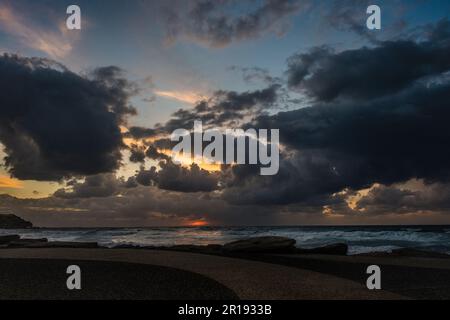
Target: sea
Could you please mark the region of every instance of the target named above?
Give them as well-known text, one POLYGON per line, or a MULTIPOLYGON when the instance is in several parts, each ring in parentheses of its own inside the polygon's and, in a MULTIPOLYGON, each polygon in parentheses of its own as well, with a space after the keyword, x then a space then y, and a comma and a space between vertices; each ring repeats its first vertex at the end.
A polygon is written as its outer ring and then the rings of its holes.
POLYGON ((266 227, 160 227, 138 228, 89 228, 55 229, 38 228, 28 229, 16 229, 10 230, 0 229, 0 235, 18 234, 24 238, 46 238, 50 241, 67 241, 98 242, 100 246, 113 247, 120 245, 153 246, 224 244, 233 241, 251 237, 266 236, 281 236, 295 239, 299 248, 312 248, 337 243, 346 243, 349 247, 349 255, 374 252, 390 252, 395 249, 404 248, 413 248, 428 251, 450 254, 450 225, 446 226, 330 226, 266 227))

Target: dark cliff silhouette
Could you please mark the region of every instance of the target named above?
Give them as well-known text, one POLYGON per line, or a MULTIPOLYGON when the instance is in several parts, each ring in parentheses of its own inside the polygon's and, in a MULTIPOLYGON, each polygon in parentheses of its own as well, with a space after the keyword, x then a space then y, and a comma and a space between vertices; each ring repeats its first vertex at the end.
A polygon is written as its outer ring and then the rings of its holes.
POLYGON ((31 228, 33 227, 32 223, 25 220, 13 214, 0 214, 0 229, 16 229, 31 228))

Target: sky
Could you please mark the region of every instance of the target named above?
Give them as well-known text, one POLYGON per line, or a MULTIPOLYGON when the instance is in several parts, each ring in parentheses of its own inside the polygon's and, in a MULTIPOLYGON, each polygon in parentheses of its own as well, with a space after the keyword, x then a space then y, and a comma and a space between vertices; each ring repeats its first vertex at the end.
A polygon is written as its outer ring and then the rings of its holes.
POLYGON ((366 8, 375 2, 362 0, 166 0, 90 1, 41 0, 0 0, 0 213, 14 213, 42 227, 102 227, 125 226, 424 224, 450 224, 450 132, 447 124, 450 114, 450 1, 403 0, 375 1, 381 9, 382 30, 368 30, 366 8), (261 176, 257 165, 224 165, 185 158, 179 164, 172 159, 170 135, 177 128, 191 129, 195 120, 202 120, 206 128, 280 129, 280 170, 276 176, 261 176), (68 30, 66 8, 74 3, 81 8, 82 30, 68 30))

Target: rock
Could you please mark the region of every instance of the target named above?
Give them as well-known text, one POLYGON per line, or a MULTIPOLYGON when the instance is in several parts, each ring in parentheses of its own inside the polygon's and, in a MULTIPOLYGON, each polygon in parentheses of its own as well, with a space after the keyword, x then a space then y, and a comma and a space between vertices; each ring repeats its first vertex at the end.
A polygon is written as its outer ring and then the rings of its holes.
POLYGON ((117 244, 119 245, 115 245, 111 248, 114 249, 142 249, 142 247, 140 246, 135 245, 131 244, 117 244))
POLYGON ((295 246, 296 240, 284 237, 270 236, 264 237, 258 237, 241 240, 229 243, 224 245, 222 249, 224 252, 235 253, 286 253, 291 252, 295 250, 295 246))
POLYGON ((165 248, 167 249, 176 251, 180 251, 193 252, 198 251, 202 248, 201 246, 193 245, 175 245, 173 246, 165 248))
POLYGON ((392 252, 388 255, 392 256, 413 257, 434 258, 450 258, 450 255, 443 253, 427 251, 419 250, 420 249, 406 248, 400 248, 402 249, 398 249, 392 250, 392 252))
POLYGON ((15 215, 11 214, 0 214, 0 229, 19 229, 32 228, 32 223, 25 220, 15 215))
POLYGON ((94 242, 62 242, 56 241, 54 242, 39 242, 31 243, 26 247, 33 248, 99 248, 98 243, 94 242))
POLYGON ((304 249, 298 248, 296 249, 296 253, 303 254, 314 254, 335 255, 347 255, 348 249, 348 244, 339 243, 337 244, 327 245, 327 246, 310 249, 304 249))
POLYGON ((12 248, 17 247, 27 247, 37 244, 47 243, 48 240, 45 238, 41 238, 43 239, 20 239, 12 241, 8 243, 8 247, 12 248))
POLYGON ((7 244, 13 241, 16 241, 20 239, 20 236, 18 235, 7 235, 5 236, 0 236, 0 244, 7 244))
POLYGON ((213 251, 221 251, 223 247, 222 245, 216 244, 208 244, 206 247, 206 249, 213 251))
POLYGON ((163 247, 157 248, 155 249, 164 250, 168 250, 179 251, 197 253, 220 253, 223 246, 214 244, 209 244, 207 245, 177 245, 169 247, 163 247))

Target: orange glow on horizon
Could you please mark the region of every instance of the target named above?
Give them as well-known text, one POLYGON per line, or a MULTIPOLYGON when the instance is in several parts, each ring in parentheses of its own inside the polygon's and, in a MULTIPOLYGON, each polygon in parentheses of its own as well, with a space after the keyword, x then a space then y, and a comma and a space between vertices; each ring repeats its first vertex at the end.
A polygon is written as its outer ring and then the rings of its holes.
POLYGON ((189 221, 188 226, 193 227, 199 227, 208 226, 208 223, 204 220, 196 220, 191 222, 190 223, 189 221))

